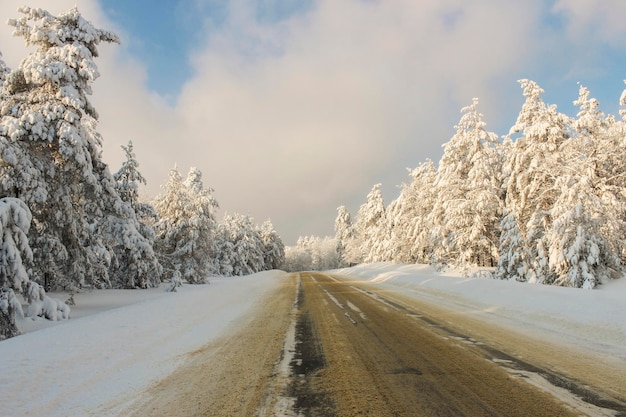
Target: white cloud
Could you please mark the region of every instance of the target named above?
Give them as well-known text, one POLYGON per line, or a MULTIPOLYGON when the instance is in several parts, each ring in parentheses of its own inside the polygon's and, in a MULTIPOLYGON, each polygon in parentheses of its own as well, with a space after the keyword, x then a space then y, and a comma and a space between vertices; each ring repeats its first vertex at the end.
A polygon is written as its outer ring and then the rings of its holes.
POLYGON ((562 13, 566 18, 566 27, 569 34, 574 40, 587 43, 591 40, 596 40, 623 47, 623 38, 626 33, 626 27, 624 24, 624 17, 626 14, 626 3, 622 0, 557 0, 553 7, 554 13, 562 13))
MULTIPOLYGON (((286 228, 285 222, 296 222, 305 207, 324 208, 363 201, 372 183, 391 178, 404 180, 404 167, 398 160, 406 161, 408 152, 413 166, 429 157, 439 158, 441 144, 447 140, 452 127, 448 118, 475 96, 481 97, 486 109, 497 109, 506 98, 493 89, 495 81, 525 58, 525 46, 532 42, 533 4, 475 2, 470 6, 461 1, 423 1, 367 2, 355 0, 326 0, 318 2, 310 12, 272 26, 259 25, 237 5, 232 24, 211 35, 204 49, 193 57, 197 76, 187 83, 177 107, 201 148, 208 149, 207 179, 215 178, 218 199, 239 210, 256 206, 265 208, 257 211, 275 217, 276 223, 286 228), (447 22, 446 13, 454 12, 455 19, 447 22), (229 172, 230 178, 220 178, 221 172, 229 172)), ((300 229, 305 233, 327 233, 333 225, 331 216, 324 231, 300 229)), ((508 80, 512 91, 518 92, 513 78, 508 80)))

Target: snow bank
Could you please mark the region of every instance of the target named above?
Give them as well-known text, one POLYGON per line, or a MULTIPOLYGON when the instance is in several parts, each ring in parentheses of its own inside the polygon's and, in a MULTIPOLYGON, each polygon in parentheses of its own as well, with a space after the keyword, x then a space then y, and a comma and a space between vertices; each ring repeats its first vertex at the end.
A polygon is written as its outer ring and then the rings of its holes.
POLYGON ((75 295, 77 306, 72 309, 72 319, 35 331, 40 322, 27 333, 0 343, 0 368, 3 374, 0 380, 0 390, 3 394, 2 412, 7 415, 58 416, 115 415, 117 410, 133 401, 147 386, 168 374, 184 359, 184 355, 232 331, 236 322, 250 312, 253 306, 280 283, 287 274, 277 271, 269 271, 245 277, 214 279, 210 285, 185 285, 175 293, 165 292, 163 288, 154 290, 100 291, 75 295))
POLYGON ((391 289, 402 289, 403 294, 434 303, 468 314, 480 315, 487 320, 530 334, 534 334, 544 339, 553 340, 626 360, 626 287, 626 278, 614 280, 591 290, 559 287, 480 278, 463 278, 462 274, 453 272, 439 273, 428 265, 403 265, 388 263, 380 263, 353 267, 335 271, 356 280, 367 282, 391 289))

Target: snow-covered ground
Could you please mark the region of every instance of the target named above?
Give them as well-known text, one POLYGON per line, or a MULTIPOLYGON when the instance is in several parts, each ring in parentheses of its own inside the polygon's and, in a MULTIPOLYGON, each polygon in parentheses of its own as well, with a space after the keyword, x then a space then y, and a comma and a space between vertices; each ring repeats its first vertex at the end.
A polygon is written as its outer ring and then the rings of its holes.
MULTIPOLYGON (((71 320, 53 323, 44 321, 21 323, 27 333, 0 343, 0 390, 3 394, 1 412, 7 415, 51 416, 112 416, 131 402, 151 384, 168 374, 183 360, 184 355, 237 329, 255 305, 285 278, 286 274, 277 270, 239 278, 214 279, 210 285, 184 286, 175 294, 164 292, 163 288, 150 290, 106 290, 77 294, 71 320)), ((402 292, 415 297, 436 302, 456 311, 479 315, 503 325, 539 336, 626 360, 626 279, 613 281, 595 290, 570 289, 492 280, 464 278, 454 273, 439 274, 427 266, 385 264, 361 265, 337 271, 354 279, 402 292)))
POLYGON ((58 322, 40 321, 32 323, 21 323, 28 333, 0 342, 0 391, 2 395, 1 415, 14 416, 99 416, 114 415, 151 384, 171 372, 184 358, 184 354, 195 350, 237 328, 237 321, 242 318, 287 275, 283 272, 271 271, 245 277, 214 279, 210 285, 185 285, 175 293, 164 292, 164 287, 150 290, 103 290, 77 294, 74 298, 77 305, 72 308, 72 319, 58 322))

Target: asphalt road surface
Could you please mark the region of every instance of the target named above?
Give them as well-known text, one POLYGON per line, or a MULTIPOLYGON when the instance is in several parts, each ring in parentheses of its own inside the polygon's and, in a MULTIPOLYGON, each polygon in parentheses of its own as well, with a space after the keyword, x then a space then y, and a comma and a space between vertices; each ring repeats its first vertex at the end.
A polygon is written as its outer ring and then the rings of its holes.
POLYGON ((238 324, 241 331, 195 352, 179 370, 158 384, 127 412, 139 416, 378 416, 573 416, 577 415, 608 416, 626 415, 624 398, 601 395, 556 373, 523 361, 487 344, 459 332, 447 321, 422 311, 418 304, 407 303, 386 294, 320 273, 294 274, 243 323, 238 324))

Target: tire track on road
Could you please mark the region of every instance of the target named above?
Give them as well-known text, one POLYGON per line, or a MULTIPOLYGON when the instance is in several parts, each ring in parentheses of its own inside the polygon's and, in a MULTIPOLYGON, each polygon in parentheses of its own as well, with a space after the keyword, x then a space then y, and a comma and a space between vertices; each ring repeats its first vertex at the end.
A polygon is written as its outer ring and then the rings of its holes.
POLYGON ((332 400, 337 416, 529 416, 565 416, 577 414, 549 395, 514 377, 495 364, 484 360, 454 340, 443 338, 432 331, 433 323, 415 321, 416 314, 398 311, 393 300, 377 300, 340 282, 330 279, 322 274, 313 274, 314 280, 303 273, 304 304, 320 337, 327 365, 319 374, 321 384, 332 400), (358 316, 355 325, 350 320, 332 320, 332 310, 340 309, 345 311, 348 303, 360 310, 367 319, 358 316), (337 303, 322 303, 327 293, 336 299, 337 303))

